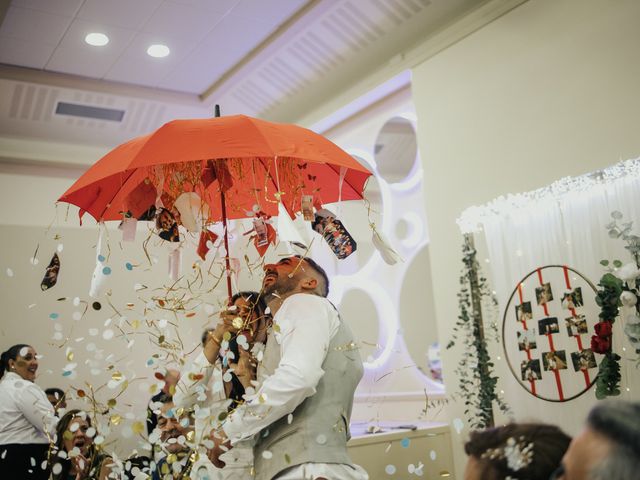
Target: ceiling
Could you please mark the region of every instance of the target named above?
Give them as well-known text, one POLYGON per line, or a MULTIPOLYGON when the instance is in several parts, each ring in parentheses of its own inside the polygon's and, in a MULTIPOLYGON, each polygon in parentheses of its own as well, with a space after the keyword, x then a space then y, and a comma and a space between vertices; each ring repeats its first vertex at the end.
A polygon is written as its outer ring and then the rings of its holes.
POLYGON ((398 61, 403 52, 482 5, 487 0, 13 0, 0 2, 0 141, 40 140, 109 147, 150 131, 172 118, 211 117, 214 104, 221 104, 223 114, 243 113, 276 121, 294 122, 306 113, 385 65, 398 61), (83 41, 87 33, 98 31, 107 34, 111 40, 105 47, 92 47, 83 41), (172 51, 166 58, 152 58, 145 53, 151 43, 164 43, 172 51))

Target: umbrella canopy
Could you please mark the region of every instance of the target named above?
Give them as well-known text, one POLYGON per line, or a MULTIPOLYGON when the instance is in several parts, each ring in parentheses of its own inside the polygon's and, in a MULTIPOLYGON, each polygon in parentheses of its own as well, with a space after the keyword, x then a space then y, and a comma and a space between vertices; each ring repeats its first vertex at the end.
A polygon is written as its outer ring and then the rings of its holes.
POLYGON ((78 179, 58 200, 79 206, 82 214, 88 211, 97 221, 120 220, 127 215, 138 216, 163 195, 173 201, 184 192, 196 192, 208 207, 208 221, 213 222, 229 218, 246 218, 249 212, 258 210, 268 215, 277 215, 279 200, 291 215, 300 210, 302 195, 313 195, 315 203, 330 203, 339 200, 361 199, 365 183, 371 173, 335 144, 315 132, 295 125, 274 123, 242 115, 206 119, 175 120, 167 123, 151 134, 136 138, 117 147, 102 158, 78 179), (220 200, 221 191, 226 199, 227 208, 224 216, 220 200))

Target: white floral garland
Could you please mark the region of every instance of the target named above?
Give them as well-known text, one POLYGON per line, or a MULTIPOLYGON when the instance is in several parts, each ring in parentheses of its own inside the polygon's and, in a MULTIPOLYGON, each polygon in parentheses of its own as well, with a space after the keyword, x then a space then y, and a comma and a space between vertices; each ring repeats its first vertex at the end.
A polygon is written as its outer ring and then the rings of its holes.
POLYGON ((576 177, 565 177, 545 187, 529 192, 501 196, 481 206, 472 206, 465 209, 456 221, 462 233, 472 233, 481 230, 482 225, 487 219, 497 216, 502 216, 518 210, 549 202, 557 203, 569 194, 588 191, 599 185, 604 185, 613 183, 623 178, 640 177, 640 157, 623 161, 601 170, 576 177))

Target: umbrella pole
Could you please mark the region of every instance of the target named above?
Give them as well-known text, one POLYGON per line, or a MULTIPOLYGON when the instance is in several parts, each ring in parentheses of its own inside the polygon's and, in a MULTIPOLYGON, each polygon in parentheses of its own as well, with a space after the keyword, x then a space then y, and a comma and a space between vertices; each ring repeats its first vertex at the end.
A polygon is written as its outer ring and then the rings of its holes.
POLYGON ((224 192, 221 187, 221 203, 222 219, 224 230, 224 245, 226 253, 225 255, 226 273, 226 278, 228 293, 228 302, 231 306, 232 293, 231 276, 230 260, 229 253, 228 240, 227 219, 225 197, 224 192))

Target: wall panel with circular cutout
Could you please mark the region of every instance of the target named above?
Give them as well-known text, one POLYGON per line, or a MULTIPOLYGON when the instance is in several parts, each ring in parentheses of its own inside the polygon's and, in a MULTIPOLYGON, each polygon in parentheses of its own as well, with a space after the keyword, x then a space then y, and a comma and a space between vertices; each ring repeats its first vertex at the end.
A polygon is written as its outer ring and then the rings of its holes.
POLYGON ((416 133, 412 123, 405 118, 396 116, 386 122, 378 134, 375 145, 375 159, 377 166, 377 170, 381 177, 389 183, 394 183, 404 180, 412 171, 416 162, 417 156, 417 142, 416 133))

